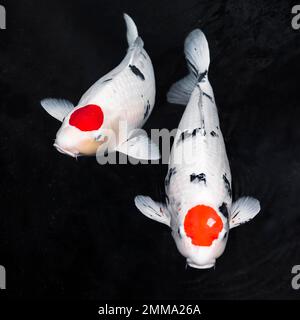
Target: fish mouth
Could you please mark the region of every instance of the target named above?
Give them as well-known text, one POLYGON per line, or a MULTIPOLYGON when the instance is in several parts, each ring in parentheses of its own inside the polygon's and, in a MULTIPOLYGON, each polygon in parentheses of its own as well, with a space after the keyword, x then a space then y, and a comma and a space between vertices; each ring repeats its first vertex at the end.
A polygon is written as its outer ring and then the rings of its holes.
POLYGON ((76 158, 80 155, 79 154, 73 153, 64 149, 57 144, 55 142, 53 145, 60 153, 68 155, 74 158, 76 158))
POLYGON ((213 268, 215 266, 215 262, 201 265, 197 264, 187 260, 187 265, 190 267, 198 269, 206 269, 213 268))

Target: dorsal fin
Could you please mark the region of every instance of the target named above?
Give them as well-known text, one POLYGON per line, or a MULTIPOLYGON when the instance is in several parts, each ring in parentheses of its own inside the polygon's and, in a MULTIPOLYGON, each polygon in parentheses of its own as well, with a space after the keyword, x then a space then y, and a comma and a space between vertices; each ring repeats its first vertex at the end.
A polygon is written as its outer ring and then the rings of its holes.
POLYGON ((127 37, 128 45, 131 46, 132 46, 138 37, 138 31, 136 25, 131 17, 125 13, 124 14, 124 18, 126 23, 127 29, 127 37))

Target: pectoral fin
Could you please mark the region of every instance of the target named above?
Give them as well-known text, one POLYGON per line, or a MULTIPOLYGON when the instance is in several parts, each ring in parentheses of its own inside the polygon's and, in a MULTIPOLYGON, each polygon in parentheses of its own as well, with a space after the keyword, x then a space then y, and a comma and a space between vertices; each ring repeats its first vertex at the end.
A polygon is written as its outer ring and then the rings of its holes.
POLYGON ((128 140, 119 146, 118 146, 116 150, 125 154, 126 154, 131 157, 142 160, 156 160, 160 159, 160 154, 158 146, 150 140, 147 136, 143 134, 139 134, 139 135, 133 137, 128 140))
POLYGON ((58 120, 62 122, 65 117, 73 110, 74 106, 70 101, 62 99, 58 99, 48 98, 47 99, 43 99, 41 102, 42 107, 53 117, 58 120))
POLYGON ((234 228, 253 219, 259 212, 260 210, 260 204, 258 200, 254 198, 250 197, 242 197, 235 201, 232 205, 231 210, 230 225, 230 229, 234 228))
POLYGON ((135 197, 135 204, 138 209, 146 216, 151 219, 155 220, 168 226, 170 226, 170 216, 169 212, 164 204, 157 202, 153 201, 150 197, 139 195, 135 197))

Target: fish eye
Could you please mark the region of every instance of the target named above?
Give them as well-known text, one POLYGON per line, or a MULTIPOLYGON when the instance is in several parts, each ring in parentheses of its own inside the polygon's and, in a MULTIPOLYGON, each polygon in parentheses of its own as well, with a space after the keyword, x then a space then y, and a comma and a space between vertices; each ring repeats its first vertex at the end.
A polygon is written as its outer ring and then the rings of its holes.
POLYGON ((180 226, 177 231, 180 238, 182 238, 182 236, 180 228, 180 226))
POLYGON ((101 139, 102 135, 103 134, 100 134, 96 136, 95 139, 97 141, 101 139))
POLYGON ((106 143, 108 140, 109 139, 107 135, 101 134, 99 134, 99 135, 95 137, 95 140, 99 142, 106 143))

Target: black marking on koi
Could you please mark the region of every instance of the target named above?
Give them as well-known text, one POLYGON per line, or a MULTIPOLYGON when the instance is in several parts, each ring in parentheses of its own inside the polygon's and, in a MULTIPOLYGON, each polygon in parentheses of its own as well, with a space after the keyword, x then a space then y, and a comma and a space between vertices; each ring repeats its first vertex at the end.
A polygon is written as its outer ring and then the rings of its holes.
POLYGON ((137 67, 133 65, 129 65, 130 68, 133 73, 144 81, 145 79, 144 75, 143 74, 137 67))
POLYGON ((232 192, 230 184, 227 178, 226 173, 223 175, 223 179, 225 184, 225 188, 226 188, 228 193, 231 199, 232 195, 232 192))
POLYGON ((196 137, 196 134, 202 129, 200 128, 195 128, 192 133, 193 138, 195 135, 196 137))
POLYGON ((178 144, 182 141, 184 141, 188 136, 188 131, 183 131, 180 135, 178 140, 177 143, 178 144))
POLYGON ((198 76, 198 72, 195 66, 188 60, 187 61, 188 65, 191 67, 193 74, 197 77, 198 76))
POLYGON ((205 79, 207 75, 207 70, 203 71, 205 72, 199 74, 198 78, 198 82, 204 82, 205 79))
POLYGON ((144 115, 144 119, 146 119, 149 114, 150 110, 150 103, 148 99, 147 102, 145 109, 144 115))
POLYGON ((167 206, 170 202, 168 195, 165 196, 166 202, 167 206))
POLYGON ((193 137, 195 137, 199 132, 201 133, 202 131, 202 135, 204 135, 205 137, 206 133, 205 130, 203 128, 199 127, 199 128, 192 129, 194 130, 191 132, 187 130, 182 132, 179 137, 177 143, 177 145, 181 142, 188 138, 193 137))
POLYGON ((238 212, 231 218, 234 219, 240 212, 241 211, 236 211, 238 212))
POLYGON ((206 136, 205 123, 204 118, 202 121, 202 125, 201 132, 203 136, 206 136))
POLYGON ((228 218, 228 211, 227 204, 223 202, 221 206, 219 207, 219 211, 222 213, 225 218, 228 218))
POLYGON ((171 177, 177 172, 175 166, 174 168, 170 168, 165 179, 165 184, 167 187, 170 183, 171 177))
POLYGON ((206 175, 203 173, 198 174, 198 175, 194 173, 193 172, 190 176, 190 182, 194 182, 196 180, 199 182, 204 182, 205 186, 206 184, 206 175))
POLYGON ((219 136, 215 131, 211 131, 210 133, 212 137, 219 137, 219 136))
POLYGON ((212 103, 214 102, 212 97, 206 93, 204 92, 203 91, 203 95, 209 99, 212 103))
POLYGON ((180 138, 181 141, 185 140, 188 136, 189 138, 189 132, 187 131, 185 131, 181 133, 180 138))
POLYGON ((112 78, 111 78, 104 80, 103 83, 108 82, 112 80, 112 78))

